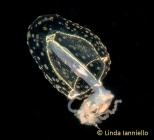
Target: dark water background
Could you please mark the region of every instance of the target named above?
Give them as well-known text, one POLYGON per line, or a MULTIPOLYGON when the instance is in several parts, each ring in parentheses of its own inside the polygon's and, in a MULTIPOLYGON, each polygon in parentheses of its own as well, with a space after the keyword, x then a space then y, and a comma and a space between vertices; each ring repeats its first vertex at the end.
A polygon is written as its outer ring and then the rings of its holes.
MULTIPOLYGON (((119 104, 118 111, 108 119, 98 126, 104 131, 106 130, 115 131, 115 130, 122 131, 122 130, 129 131, 143 130, 148 131, 148 136, 134 136, 135 139, 153 140, 154 136, 153 122, 154 114, 153 72, 152 68, 153 64, 153 45, 152 38, 153 34, 151 24, 153 8, 151 3, 145 2, 141 3, 121 2, 123 3, 101 1, 58 0, 57 1, 27 2, 14 2, 8 4, 2 4, 1 6, 4 10, 1 9, 0 16, 1 36, 1 51, 2 60, 1 58, 1 70, 5 70, 1 74, 1 78, 4 78, 2 89, 0 95, 0 129, 0 140, 10 139, 15 140, 22 140, 26 139, 33 140, 47 140, 56 139, 60 137, 69 139, 81 138, 106 139, 131 139, 133 136, 98 136, 96 127, 81 125, 78 119, 73 116, 73 114, 68 111, 67 106, 68 101, 65 96, 59 93, 45 78, 30 54, 26 41, 27 28, 37 16, 47 14, 58 14, 83 26, 85 26, 101 38, 102 41, 106 46, 112 61, 110 70, 103 82, 105 87, 110 90, 114 94, 116 99, 122 99, 123 103, 119 104)), ((73 107, 78 107, 78 103, 75 103, 73 107)))

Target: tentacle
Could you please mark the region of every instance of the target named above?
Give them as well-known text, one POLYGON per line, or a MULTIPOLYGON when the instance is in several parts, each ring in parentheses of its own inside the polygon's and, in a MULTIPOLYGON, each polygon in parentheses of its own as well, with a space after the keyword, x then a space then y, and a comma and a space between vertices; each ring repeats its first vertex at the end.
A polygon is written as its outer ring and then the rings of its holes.
POLYGON ((115 113, 117 109, 118 103, 122 103, 122 100, 116 100, 114 103, 114 108, 112 110, 108 110, 103 114, 106 114, 102 117, 103 116, 99 116, 99 119, 104 120, 106 120, 109 116, 109 114, 114 114, 115 113))
POLYGON ((74 99, 73 99, 69 101, 68 104, 68 110, 71 112, 76 114, 77 110, 75 110, 71 108, 71 104, 73 103, 74 99))
POLYGON ((102 116, 98 116, 99 119, 102 120, 107 120, 105 119, 109 118, 109 114, 105 114, 102 118, 102 116))
POLYGON ((108 110, 104 113, 114 114, 115 113, 117 109, 118 103, 122 103, 122 100, 116 100, 114 103, 114 108, 112 110, 108 110))

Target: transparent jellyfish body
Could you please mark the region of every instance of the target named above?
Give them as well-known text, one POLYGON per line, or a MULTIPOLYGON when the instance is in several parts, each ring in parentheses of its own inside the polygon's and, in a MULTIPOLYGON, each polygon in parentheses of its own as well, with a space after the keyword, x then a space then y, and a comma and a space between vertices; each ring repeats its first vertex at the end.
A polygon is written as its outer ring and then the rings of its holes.
POLYGON ((83 27, 78 24, 64 18, 56 14, 57 15, 46 15, 38 17, 33 23, 29 26, 27 36, 27 43, 29 47, 30 52, 44 74, 46 79, 60 92, 64 94, 70 101, 68 103, 68 109, 80 120, 81 124, 92 125, 99 128, 97 124, 109 117, 109 114, 114 114, 117 108, 117 104, 123 102, 120 100, 116 100, 114 104, 114 108, 112 110, 108 110, 109 107, 114 97, 112 93, 104 88, 102 81, 105 76, 109 70, 111 62, 109 55, 106 48, 101 41, 99 37, 94 34, 88 29, 83 27), (81 107, 77 110, 71 108, 71 103, 76 99, 83 100, 81 107))

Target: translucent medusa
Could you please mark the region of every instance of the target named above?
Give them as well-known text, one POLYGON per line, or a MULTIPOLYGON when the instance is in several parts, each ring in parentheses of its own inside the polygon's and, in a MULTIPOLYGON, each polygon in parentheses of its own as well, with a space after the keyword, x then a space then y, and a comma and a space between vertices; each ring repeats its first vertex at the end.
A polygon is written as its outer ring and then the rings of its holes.
POLYGON ((97 124, 109 117, 109 114, 114 114, 117 108, 117 104, 121 102, 121 100, 116 100, 114 104, 114 108, 112 110, 108 110, 109 107, 114 96, 111 92, 105 89, 102 83, 103 79, 109 70, 111 62, 109 55, 106 48, 103 44, 98 36, 94 34, 88 29, 79 25, 56 14, 57 15, 51 14, 53 15, 49 15, 39 16, 28 28, 27 39, 27 43, 29 47, 30 52, 44 74, 45 78, 60 92, 64 94, 69 99, 68 106, 69 111, 73 112, 76 117, 80 120, 81 124, 92 125, 96 126, 98 128, 97 124), (71 106, 72 102, 76 99, 83 100, 81 107, 77 110, 72 109, 71 106))

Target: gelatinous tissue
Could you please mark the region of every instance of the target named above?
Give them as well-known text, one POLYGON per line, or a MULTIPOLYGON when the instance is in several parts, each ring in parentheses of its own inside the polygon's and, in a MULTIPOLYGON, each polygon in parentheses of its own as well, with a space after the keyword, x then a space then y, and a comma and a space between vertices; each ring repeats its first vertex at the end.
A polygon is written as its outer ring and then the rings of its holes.
POLYGON ((117 104, 123 102, 120 100, 115 100, 114 104, 114 108, 111 110, 108 109, 114 97, 114 95, 109 91, 105 89, 102 83, 103 78, 104 78, 109 70, 111 62, 109 55, 106 48, 103 44, 98 36, 94 34, 88 29, 79 25, 56 14, 47 15, 39 16, 28 28, 27 38, 27 42, 31 54, 44 74, 45 78, 60 92, 64 94, 70 100, 68 103, 68 109, 80 120, 81 124, 92 125, 98 128, 98 124, 104 120, 109 117, 109 114, 114 114, 117 108, 117 104), (71 103, 76 99, 83 100, 81 107, 77 110, 71 108, 71 103))

